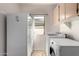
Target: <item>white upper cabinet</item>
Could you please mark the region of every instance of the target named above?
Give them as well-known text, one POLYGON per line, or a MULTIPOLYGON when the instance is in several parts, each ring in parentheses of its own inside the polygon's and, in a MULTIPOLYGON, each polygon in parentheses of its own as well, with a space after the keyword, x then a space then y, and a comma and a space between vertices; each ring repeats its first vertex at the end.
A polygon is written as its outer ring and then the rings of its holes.
POLYGON ((65 20, 70 17, 76 16, 77 14, 77 4, 75 3, 64 3, 60 4, 60 19, 61 21, 65 20))
POLYGON ((61 21, 65 19, 65 14, 66 16, 65 11, 65 4, 60 4, 60 21, 61 21))
POLYGON ((69 16, 70 17, 77 15, 76 10, 77 12, 77 4, 75 3, 67 3, 65 4, 66 14, 66 20, 69 16))
MULTIPOLYGON (((77 3, 62 3, 56 6, 56 8, 55 8, 53 13, 54 24, 56 24, 56 25, 59 24, 59 22, 68 21, 69 19, 68 18, 78 15, 78 13, 77 13, 77 3)), ((79 6, 78 7, 79 7, 79 6)), ((78 9, 79 9, 79 8, 78 9)))

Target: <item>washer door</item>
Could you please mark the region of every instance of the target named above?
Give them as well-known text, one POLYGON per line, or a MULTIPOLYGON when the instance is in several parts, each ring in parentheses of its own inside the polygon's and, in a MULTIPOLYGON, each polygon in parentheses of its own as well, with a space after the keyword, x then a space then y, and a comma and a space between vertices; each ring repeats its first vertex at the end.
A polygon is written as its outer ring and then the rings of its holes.
POLYGON ((53 47, 50 47, 50 54, 51 56, 55 56, 55 53, 53 47))

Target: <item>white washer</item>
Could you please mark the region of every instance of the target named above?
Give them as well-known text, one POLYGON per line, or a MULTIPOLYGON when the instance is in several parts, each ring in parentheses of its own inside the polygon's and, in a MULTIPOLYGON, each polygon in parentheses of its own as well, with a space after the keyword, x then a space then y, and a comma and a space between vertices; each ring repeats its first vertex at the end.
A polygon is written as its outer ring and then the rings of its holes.
MULTIPOLYGON (((59 56, 61 54, 61 51, 60 51, 61 47, 64 47, 68 49, 68 51, 71 51, 69 54, 66 52, 66 49, 62 50, 65 51, 66 54, 63 54, 64 57, 67 54, 67 55, 72 55, 72 54, 70 54, 72 52, 73 53, 73 51, 75 51, 76 53, 74 54, 73 55, 79 55, 79 52, 77 53, 77 51, 79 51, 79 47, 78 46, 79 46, 79 42, 76 41, 75 40, 67 39, 67 38, 49 38, 50 39, 50 46, 49 47, 51 46, 54 50, 55 51, 55 56, 59 56), (72 47, 76 49, 72 50, 72 47), (54 43, 52 44, 52 42, 54 43), (71 50, 69 50, 70 48, 71 50), (76 50, 78 50, 76 51, 76 50), (75 47, 74 47, 75 46, 75 47)), ((63 52, 64 53, 64 52, 63 52)))

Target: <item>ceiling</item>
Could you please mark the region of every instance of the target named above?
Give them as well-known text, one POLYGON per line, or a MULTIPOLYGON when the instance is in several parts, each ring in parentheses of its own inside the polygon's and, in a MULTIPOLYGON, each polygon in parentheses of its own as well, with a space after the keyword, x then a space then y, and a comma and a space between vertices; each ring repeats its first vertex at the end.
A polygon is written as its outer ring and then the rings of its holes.
POLYGON ((55 3, 19 3, 19 5, 31 6, 36 6, 34 5, 40 6, 38 5, 47 6, 53 6, 57 4, 55 3))
POLYGON ((48 13, 50 11, 48 10, 54 9, 54 7, 58 4, 52 3, 19 3, 20 6, 23 12, 27 12, 36 13, 48 13))

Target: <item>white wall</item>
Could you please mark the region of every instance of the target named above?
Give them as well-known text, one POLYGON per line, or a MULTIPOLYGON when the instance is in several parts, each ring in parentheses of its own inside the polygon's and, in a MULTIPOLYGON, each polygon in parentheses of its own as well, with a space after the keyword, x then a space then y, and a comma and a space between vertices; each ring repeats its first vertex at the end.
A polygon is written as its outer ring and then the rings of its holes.
MULTIPOLYGON (((53 27, 53 8, 56 6, 53 4, 18 4, 14 3, 16 4, 12 3, 11 4, 3 3, 5 4, 0 4, 0 13, 5 13, 3 14, 12 13, 20 13, 18 12, 26 13, 31 12, 29 13, 38 14, 48 14, 48 18, 46 18, 45 23, 46 21, 45 27, 46 35, 49 33, 53 33, 55 31, 53 29, 58 27, 53 27)), ((46 44, 44 44, 44 46, 45 48, 46 44)), ((42 44, 41 47, 44 47, 42 46, 42 44)), ((41 49, 42 49, 42 48, 41 48, 41 49)))
POLYGON ((19 8, 18 4, 10 4, 4 3, 0 3, 0 55, 4 55, 4 52, 5 48, 4 50, 5 46, 5 14, 10 13, 14 13, 19 12, 19 8))
POLYGON ((73 38, 74 36, 75 40, 79 41, 79 20, 76 20, 72 22, 72 26, 71 30, 72 32, 71 31, 73 38))
POLYGON ((60 32, 67 34, 72 36, 72 38, 78 41, 79 41, 79 20, 77 18, 77 21, 75 17, 74 21, 71 22, 71 27, 70 29, 67 25, 63 24, 65 23, 61 24, 60 28, 60 32))
POLYGON ((51 33, 53 28, 52 29, 53 25, 53 8, 57 5, 55 4, 41 4, 43 3, 37 4, 26 3, 28 4, 23 3, 25 4, 21 3, 23 4, 19 3, 20 4, 14 3, 0 3, 0 13, 20 13, 18 12, 22 13, 20 12, 24 13, 28 13, 29 12, 35 14, 48 14, 49 19, 45 21, 48 23, 46 24, 48 29, 47 29, 49 33, 51 33), (51 26, 50 27, 50 25, 51 25, 51 26))
POLYGON ((20 12, 25 13, 30 13, 28 12, 35 14, 48 14, 49 19, 45 21, 47 22, 46 26, 47 24, 47 32, 50 33, 54 32, 55 31, 51 31, 54 29, 53 24, 53 10, 56 5, 57 4, 41 4, 43 3, 38 4, 26 3, 28 4, 23 3, 25 4, 21 3, 17 4, 18 3, 4 3, 0 4, 0 13, 20 13, 18 12, 22 13, 20 12), (50 27, 50 25, 51 25, 51 26, 50 27))
MULTIPOLYGON (((48 33, 53 33, 54 32, 53 29, 54 28, 53 25, 53 8, 57 5, 51 4, 21 4, 21 12, 29 13, 27 12, 29 12, 33 14, 48 14, 48 17, 45 18, 45 29, 46 35, 47 37, 48 33)), ((42 38, 39 39, 41 40, 38 39, 35 41, 36 43, 33 44, 37 46, 34 47, 34 50, 39 50, 37 49, 44 50, 46 47, 46 42, 45 44, 46 41, 42 38), (39 47, 38 49, 38 45, 40 45, 39 47), (38 42, 36 42, 36 41, 37 41, 38 42), (40 42, 41 41, 43 42, 40 42)), ((56 29, 55 28, 55 30, 56 30, 56 29)), ((40 37, 40 36, 39 35, 39 37, 40 37)))
POLYGON ((20 12, 25 13, 30 13, 28 12, 35 14, 48 14, 49 19, 45 21, 48 23, 46 24, 48 29, 47 28, 48 31, 47 32, 51 33, 53 28, 53 8, 57 5, 55 4, 41 4, 43 3, 38 4, 26 3, 28 4, 23 3, 25 4, 21 3, 23 4, 19 3, 20 4, 14 3, 3 3, 1 4, 0 2, 0 13, 20 13, 18 12, 22 13, 20 12), (51 25, 51 26, 50 27, 50 25, 51 25))

